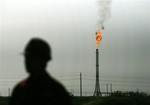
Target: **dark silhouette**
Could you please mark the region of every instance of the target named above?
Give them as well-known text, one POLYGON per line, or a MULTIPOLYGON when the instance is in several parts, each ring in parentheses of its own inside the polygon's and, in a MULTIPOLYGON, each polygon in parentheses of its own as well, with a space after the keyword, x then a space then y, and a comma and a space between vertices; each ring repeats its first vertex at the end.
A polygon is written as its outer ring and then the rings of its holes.
POLYGON ((70 97, 68 93, 62 85, 51 77, 52 76, 49 76, 45 69, 48 61, 51 60, 51 50, 48 44, 43 40, 39 38, 35 38, 31 39, 25 48, 24 57, 25 55, 25 66, 28 73, 30 74, 29 77, 21 82, 15 87, 11 97, 9 105, 71 105, 71 101, 70 97))

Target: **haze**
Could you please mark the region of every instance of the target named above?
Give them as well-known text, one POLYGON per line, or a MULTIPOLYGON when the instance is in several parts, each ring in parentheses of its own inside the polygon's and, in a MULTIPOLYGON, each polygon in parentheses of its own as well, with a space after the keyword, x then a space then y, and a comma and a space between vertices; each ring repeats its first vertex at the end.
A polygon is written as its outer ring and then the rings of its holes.
MULTIPOLYGON (((99 17, 98 13, 96 0, 1 0, 0 7, 0 16, 1 20, 0 31, 0 95, 8 95, 8 89, 12 89, 16 83, 28 76, 25 70, 23 56, 19 53, 23 52, 25 46, 31 37, 40 37, 46 40, 51 46, 53 59, 47 67, 48 72, 66 86, 69 91, 77 95, 79 91, 79 74, 82 73, 83 77, 83 89, 84 95, 92 95, 95 87, 95 50, 96 46, 95 37, 95 33, 97 29, 99 17)), ((99 48, 100 54, 100 79, 101 91, 106 91, 106 84, 113 84, 113 91, 121 90, 124 91, 141 91, 150 92, 150 55, 150 6, 150 0, 113 0, 111 4, 111 18, 104 23, 105 30, 103 30, 103 39, 99 48)))

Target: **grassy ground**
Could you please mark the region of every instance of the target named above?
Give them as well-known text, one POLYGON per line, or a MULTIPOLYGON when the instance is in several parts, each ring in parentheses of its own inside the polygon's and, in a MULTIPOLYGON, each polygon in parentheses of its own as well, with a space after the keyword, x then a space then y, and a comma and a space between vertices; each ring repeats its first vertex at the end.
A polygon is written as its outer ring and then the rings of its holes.
POLYGON ((9 99, 11 98, 7 97, 0 97, 0 105, 8 105, 9 99))
MULTIPOLYGON (((72 99, 73 105, 150 105, 150 96, 116 96, 100 97, 95 97, 89 96, 91 97, 81 97, 83 98, 77 97, 73 97, 72 99)), ((0 97, 0 105, 8 105, 9 99, 9 97, 0 97)))
POLYGON ((84 105, 150 105, 150 97, 149 99, 147 98, 133 97, 104 97, 100 98, 97 98, 87 103, 83 104, 84 105))

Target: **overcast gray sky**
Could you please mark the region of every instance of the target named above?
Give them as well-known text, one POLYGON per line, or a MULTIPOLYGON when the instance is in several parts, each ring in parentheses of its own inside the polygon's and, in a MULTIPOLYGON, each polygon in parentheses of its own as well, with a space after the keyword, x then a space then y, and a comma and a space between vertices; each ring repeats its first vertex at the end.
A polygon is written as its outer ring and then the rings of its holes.
MULTIPOLYGON (((1 17, 0 26, 0 93, 7 96, 7 89, 12 87, 19 81, 28 76, 24 67, 24 59, 19 53, 23 51, 24 47, 31 37, 40 37, 44 39, 51 45, 52 49, 53 60, 49 64, 47 68, 48 72, 55 77, 66 86, 67 89, 72 92, 79 92, 79 73, 81 72, 83 75, 83 89, 84 95, 88 94, 93 94, 95 86, 95 50, 96 46, 95 41, 95 32, 97 31, 98 27, 99 14, 96 0, 0 0, 0 19, 1 17)), ((103 32, 103 39, 99 48, 100 52, 100 65, 100 79, 101 91, 106 91, 106 83, 113 84, 113 91, 119 90, 128 91, 132 90, 135 91, 138 89, 142 91, 150 92, 150 45, 150 0, 112 0, 111 7, 111 18, 104 23, 105 29, 103 32)))

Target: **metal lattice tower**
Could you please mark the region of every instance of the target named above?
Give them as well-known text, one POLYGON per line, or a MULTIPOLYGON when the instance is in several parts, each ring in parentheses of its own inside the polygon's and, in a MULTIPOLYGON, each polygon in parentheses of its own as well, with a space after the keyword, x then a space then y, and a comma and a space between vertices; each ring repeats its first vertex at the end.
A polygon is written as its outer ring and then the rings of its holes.
POLYGON ((99 79, 99 52, 97 48, 96 51, 96 80, 95 87, 94 96, 101 96, 100 88, 99 79))

